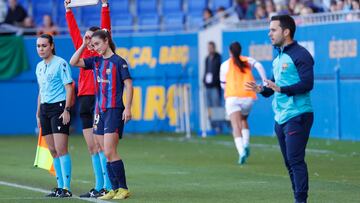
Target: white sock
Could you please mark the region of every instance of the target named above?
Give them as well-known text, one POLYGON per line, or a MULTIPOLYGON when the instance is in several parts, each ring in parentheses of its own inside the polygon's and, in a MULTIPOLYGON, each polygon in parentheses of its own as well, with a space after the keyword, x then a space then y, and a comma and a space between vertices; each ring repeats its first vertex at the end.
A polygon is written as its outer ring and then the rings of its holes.
POLYGON ((243 154, 244 149, 243 146, 243 138, 241 137, 235 137, 234 140, 237 150, 239 154, 239 155, 243 154))
POLYGON ((250 137, 250 133, 249 129, 242 129, 243 143, 244 147, 248 147, 249 145, 250 137))

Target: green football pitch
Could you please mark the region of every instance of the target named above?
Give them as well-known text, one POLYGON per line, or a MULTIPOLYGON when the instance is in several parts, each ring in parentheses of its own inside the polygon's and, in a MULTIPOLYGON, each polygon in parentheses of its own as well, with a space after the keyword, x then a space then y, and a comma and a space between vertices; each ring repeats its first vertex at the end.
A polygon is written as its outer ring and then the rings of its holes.
MULTIPOLYGON (((290 181, 284 166, 276 138, 272 137, 252 137, 251 155, 246 165, 242 166, 237 164, 237 154, 231 137, 227 135, 205 138, 194 137, 188 141, 178 134, 148 134, 144 135, 127 135, 120 142, 118 150, 125 163, 127 179, 132 196, 126 202, 184 202, 188 203, 205 202, 263 202, 286 203, 293 202, 290 181)), ((360 142, 355 142, 315 139, 311 138, 308 145, 306 159, 308 164, 310 183, 309 202, 342 202, 360 202, 360 142)), ((32 167, 36 149, 37 137, 31 136, 0 136, 0 202, 85 202, 90 200, 81 200, 76 197, 64 200, 44 198, 45 192, 55 186, 55 179, 47 171, 32 167)), ((71 136, 69 146, 73 164, 72 183, 72 193, 77 196, 93 187, 93 178, 91 162, 85 143, 82 136, 71 136)))

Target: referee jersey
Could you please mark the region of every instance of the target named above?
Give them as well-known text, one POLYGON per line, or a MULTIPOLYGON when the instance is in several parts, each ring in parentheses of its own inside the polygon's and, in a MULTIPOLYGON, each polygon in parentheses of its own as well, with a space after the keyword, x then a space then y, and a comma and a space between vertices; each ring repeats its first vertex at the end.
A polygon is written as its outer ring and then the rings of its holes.
POLYGON ((69 64, 65 60, 58 56, 54 55, 50 62, 47 65, 44 60, 38 63, 36 69, 36 75, 40 90, 39 89, 40 95, 40 101, 42 104, 47 103, 54 103, 66 100, 66 94, 65 85, 74 82, 71 76, 71 72, 69 64))

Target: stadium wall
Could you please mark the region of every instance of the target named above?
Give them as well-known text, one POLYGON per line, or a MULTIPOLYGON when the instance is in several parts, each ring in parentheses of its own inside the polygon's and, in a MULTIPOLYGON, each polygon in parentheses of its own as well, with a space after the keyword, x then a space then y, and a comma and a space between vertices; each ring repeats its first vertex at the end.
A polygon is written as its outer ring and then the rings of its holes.
MULTIPOLYGON (((200 81, 203 66, 200 62, 206 51, 206 43, 200 41, 208 40, 205 33, 191 33, 187 34, 162 34, 113 37, 118 47, 117 52, 128 60, 134 80, 135 89, 133 114, 134 120, 125 127, 125 132, 157 132, 161 131, 174 132, 180 132, 184 130, 184 123, 183 90, 189 88, 190 102, 190 119, 192 131, 199 132, 201 120, 200 109, 200 81)), ((308 49, 315 59, 315 87, 312 93, 315 115, 315 121, 311 136, 323 138, 354 140, 360 140, 360 129, 356 127, 360 120, 360 107, 357 103, 360 99, 360 59, 358 54, 360 35, 360 23, 344 23, 340 24, 303 26, 298 27, 296 39, 308 49), (336 127, 337 118, 335 66, 340 66, 340 84, 341 134, 338 138, 336 127)), ((12 80, 0 81, 0 91, 3 96, 0 102, 2 109, 0 135, 33 134, 36 128, 35 112, 38 88, 35 76, 35 68, 40 59, 37 55, 35 47, 36 38, 29 38, 24 39, 30 69, 12 80)), ((222 31, 222 45, 223 61, 228 57, 227 48, 232 41, 238 40, 242 43, 244 55, 249 55, 261 61, 265 67, 269 77, 271 73, 271 61, 275 54, 267 36, 268 31, 266 29, 249 31, 226 30, 222 31)), ((253 108, 249 121, 254 135, 273 135, 273 113, 271 109, 271 99, 266 99, 259 97, 253 108)), ((68 61, 75 50, 69 37, 55 37, 56 53, 68 61)), ((73 120, 73 125, 79 133, 81 129, 79 120, 76 116, 73 120)), ((74 78, 77 82, 78 68, 72 68, 74 78)))
MULTIPOLYGON (((172 132, 176 131, 180 132, 185 130, 185 105, 190 106, 190 121, 192 130, 199 128, 198 121, 199 110, 198 93, 198 61, 197 57, 192 57, 198 55, 198 38, 197 33, 184 34, 114 37, 114 40, 117 45, 117 53, 126 58, 130 66, 130 71, 134 81, 133 119, 125 128, 125 132, 159 132, 163 131, 172 132), (184 94, 188 94, 190 98, 189 101, 184 101, 184 94)), ((0 89, 2 94, 7 96, 0 101, 5 116, 0 117, 1 128, 0 129, 0 135, 6 135, 33 134, 36 130, 36 122, 35 117, 38 88, 35 73, 36 65, 40 60, 35 49, 36 38, 26 38, 24 41, 29 62, 30 69, 17 77, 10 80, 0 82, 0 89)), ((57 55, 69 60, 74 51, 70 37, 56 37, 55 40, 57 55)), ((81 128, 78 116, 77 114, 72 120, 72 125, 77 132, 81 132, 81 128)), ((76 82, 79 72, 77 68, 72 68, 73 76, 76 82)))
MULTIPOLYGON (((360 106, 358 103, 360 99, 360 59, 359 55, 360 37, 360 22, 305 26, 298 26, 295 37, 299 43, 306 47, 313 56, 315 61, 314 71, 315 75, 315 85, 311 95, 314 109, 315 120, 312 129, 311 136, 325 138, 352 140, 360 140, 360 129, 358 126, 360 122, 360 106), (336 65, 340 67, 340 120, 341 126, 340 131, 341 135, 337 135, 337 101, 335 69, 336 65)), ((264 65, 268 77, 271 77, 272 59, 276 54, 272 47, 268 38, 268 29, 262 30, 244 31, 242 32, 229 30, 223 32, 223 54, 224 58, 228 58, 228 53, 227 49, 231 42, 238 41, 242 44, 244 55, 251 56, 258 60, 264 65)), ((271 109, 270 99, 265 99, 260 96, 255 104, 249 119, 250 124, 252 128, 252 134, 263 135, 273 135, 273 113, 271 109)))

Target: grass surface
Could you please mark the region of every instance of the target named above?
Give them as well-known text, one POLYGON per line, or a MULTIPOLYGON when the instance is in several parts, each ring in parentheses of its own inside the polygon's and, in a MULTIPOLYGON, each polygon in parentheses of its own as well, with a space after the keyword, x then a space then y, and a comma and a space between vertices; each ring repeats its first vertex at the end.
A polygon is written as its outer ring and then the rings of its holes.
MULTIPOLYGON (((177 135, 164 134, 156 135, 148 135, 129 135, 120 141, 118 150, 125 163, 127 179, 132 196, 125 202, 186 202, 190 203, 203 202, 282 202, 286 203, 293 202, 289 179, 283 163, 276 139, 271 137, 252 137, 251 155, 246 165, 240 166, 236 163, 238 159, 232 138, 228 136, 217 136, 204 139, 195 137, 190 140, 185 140, 177 135)), ((307 149, 307 160, 309 171, 310 185, 309 202, 360 202, 360 142, 331 141, 327 140, 310 139, 307 149)), ((15 137, 4 137, 0 138, 0 181, 44 189, 49 189, 55 186, 55 178, 49 175, 47 171, 32 167, 36 150, 37 138, 29 136, 15 137)), ((73 194, 78 195, 93 187, 93 177, 90 157, 87 151, 86 145, 82 136, 71 136, 69 147, 73 162, 72 187, 73 194)), ((62 201, 71 202, 85 202, 74 198, 65 200, 43 198, 44 194, 23 189, 0 185, 0 202, 58 202, 62 201)))

